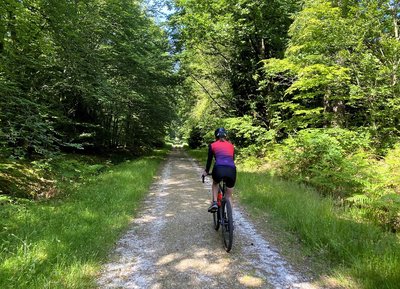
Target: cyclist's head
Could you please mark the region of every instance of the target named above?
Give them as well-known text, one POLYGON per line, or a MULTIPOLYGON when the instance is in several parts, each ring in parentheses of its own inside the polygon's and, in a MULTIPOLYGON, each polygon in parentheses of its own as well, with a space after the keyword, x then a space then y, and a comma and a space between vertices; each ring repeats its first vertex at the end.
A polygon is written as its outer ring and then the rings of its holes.
POLYGON ((216 129, 214 135, 215 133, 215 138, 218 139, 226 138, 227 137, 227 133, 225 129, 221 127, 222 128, 218 128, 216 129))

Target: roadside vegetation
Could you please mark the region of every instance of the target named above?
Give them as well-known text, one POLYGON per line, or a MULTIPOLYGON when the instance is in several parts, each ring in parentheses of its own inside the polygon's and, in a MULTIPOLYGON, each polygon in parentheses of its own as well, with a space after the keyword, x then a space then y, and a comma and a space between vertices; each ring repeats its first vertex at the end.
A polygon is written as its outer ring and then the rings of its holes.
MULTIPOLYGON (((297 240, 313 261, 319 264, 321 259, 325 260, 324 265, 313 267, 319 272, 314 272, 321 285, 326 285, 330 282, 345 288, 397 288, 400 281, 400 275, 398 269, 400 265, 400 238, 398 234, 392 233, 389 226, 385 226, 362 217, 368 215, 366 206, 356 206, 352 203, 344 202, 319 186, 312 187, 310 183, 304 182, 298 172, 292 170, 290 179, 286 175, 280 174, 280 169, 267 162, 272 158, 264 159, 243 156, 239 154, 237 192, 240 202, 245 205, 249 212, 256 212, 258 216, 275 225, 276 234, 281 234, 283 230, 292 234, 293 240, 297 240)), ((189 150, 190 155, 196 158, 203 164, 205 163, 206 149, 189 150)), ((328 182, 328 174, 323 181, 328 182)), ((319 161, 325 161, 320 155, 319 161)), ((358 181, 349 177, 349 180, 358 181)), ((383 208, 375 208, 379 211, 383 208)), ((277 166, 276 160, 273 165, 277 166)))
MULTIPOLYGON (((116 197, 113 203, 125 212, 135 209, 124 204, 129 198, 127 179, 134 181, 133 176, 124 176, 122 169, 140 170, 145 187, 156 166, 157 159, 142 158, 117 166, 105 159, 79 156, 121 152, 142 156, 163 144, 167 134, 171 140, 185 140, 192 149, 201 148, 211 141, 216 127, 224 126, 238 151, 237 159, 241 167, 239 187, 243 201, 273 214, 288 224, 284 226, 299 235, 303 244, 333 261, 338 273, 353 277, 361 288, 395 288, 400 284, 399 275, 394 269, 399 264, 400 198, 400 6, 399 1, 275 0, 243 0, 99 1, 19 1, 5 0, 0 5, 0 50, 0 172, 1 262, 0 281, 27 287, 77 286, 74 280, 86 284, 85 278, 95 272, 106 246, 89 234, 104 227, 117 234, 122 227, 106 223, 108 219, 115 223, 112 206, 102 209, 108 196, 116 197), (74 236, 58 235, 54 232, 64 226, 71 233, 75 227, 84 241, 76 246, 71 240, 74 236), (65 252, 65 260, 53 252, 65 252), (93 222, 99 228, 86 230, 93 222), (93 251, 84 248, 93 241, 93 251), (96 202, 99 209, 90 206, 96 202)), ((138 199, 144 192, 139 184, 138 199)), ((123 222, 130 218, 123 213, 123 222)))
POLYGON ((398 1, 337 1, 333 0, 277 1, 221 1, 207 0, 200 4, 196 1, 176 1, 178 9, 172 19, 176 29, 178 42, 185 48, 180 53, 182 68, 187 74, 186 83, 191 97, 187 97, 186 110, 180 111, 184 118, 182 133, 192 149, 201 148, 213 140, 213 132, 218 127, 225 127, 238 152, 237 160, 240 165, 238 189, 243 202, 259 208, 262 213, 276 217, 287 225, 281 226, 297 235, 304 247, 310 247, 315 254, 332 261, 332 273, 344 282, 343 288, 397 288, 399 283, 400 179, 400 52, 400 6, 398 1))
MULTIPOLYGON (((156 152, 152 155, 124 161, 118 160, 118 165, 111 159, 104 159, 93 157, 79 157, 75 156, 61 157, 41 169, 35 169, 37 174, 42 174, 43 170, 50 171, 52 176, 51 196, 38 196, 34 199, 2 196, 0 207, 0 288, 96 288, 94 280, 100 270, 100 266, 115 243, 130 223, 140 202, 148 191, 151 182, 167 150, 156 152)), ((18 166, 18 172, 35 170, 26 163, 23 170, 18 166)))

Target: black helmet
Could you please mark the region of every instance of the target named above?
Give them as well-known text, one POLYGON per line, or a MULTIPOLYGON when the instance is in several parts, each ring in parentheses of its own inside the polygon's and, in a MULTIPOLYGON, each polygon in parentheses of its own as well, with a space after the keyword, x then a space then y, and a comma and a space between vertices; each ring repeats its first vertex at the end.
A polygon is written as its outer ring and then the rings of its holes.
POLYGON ((221 127, 222 128, 217 128, 215 131, 215 138, 219 139, 221 138, 225 138, 227 135, 227 133, 225 129, 221 127))

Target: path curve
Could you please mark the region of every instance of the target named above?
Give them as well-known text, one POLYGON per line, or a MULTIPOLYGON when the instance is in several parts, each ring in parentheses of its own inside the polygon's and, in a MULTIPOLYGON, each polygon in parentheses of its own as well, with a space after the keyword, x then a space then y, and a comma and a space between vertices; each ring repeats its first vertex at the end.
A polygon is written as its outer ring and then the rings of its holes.
POLYGON ((224 289, 247 288, 293 288, 312 289, 316 288, 291 268, 274 247, 258 233, 251 221, 245 215, 238 205, 234 207, 235 237, 232 251, 228 254, 224 250, 220 231, 216 232, 212 225, 212 215, 207 212, 210 196, 210 182, 203 184, 199 181, 202 170, 182 149, 174 149, 164 164, 160 175, 151 188, 150 194, 144 203, 144 208, 133 222, 129 230, 117 244, 116 248, 110 257, 109 263, 105 265, 98 281, 99 288, 155 289, 198 288, 217 288, 224 289))

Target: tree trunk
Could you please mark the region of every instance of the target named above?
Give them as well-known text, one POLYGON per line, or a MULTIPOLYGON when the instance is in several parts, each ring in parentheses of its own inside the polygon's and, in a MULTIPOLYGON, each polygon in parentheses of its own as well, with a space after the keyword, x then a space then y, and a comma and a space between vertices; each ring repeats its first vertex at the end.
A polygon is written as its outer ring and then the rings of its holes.
POLYGON ((339 101, 335 101, 332 108, 334 116, 333 119, 333 126, 342 128, 343 127, 345 122, 344 119, 345 108, 344 104, 342 100, 337 100, 339 101))
POLYGON ((397 40, 400 40, 399 29, 399 16, 400 10, 399 12, 400 4, 396 1, 394 1, 393 8, 392 17, 393 15, 393 17, 394 35, 397 40))
MULTIPOLYGON (((399 2, 395 1, 394 0, 393 9, 393 15, 392 13, 393 19, 394 35, 396 40, 399 41, 400 41, 399 28, 399 16, 398 16, 400 12, 399 10, 400 6, 399 2)), ((393 61, 393 72, 392 83, 393 87, 396 86, 398 81, 397 76, 397 72, 399 68, 399 60, 397 59, 393 61)))

